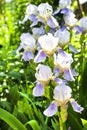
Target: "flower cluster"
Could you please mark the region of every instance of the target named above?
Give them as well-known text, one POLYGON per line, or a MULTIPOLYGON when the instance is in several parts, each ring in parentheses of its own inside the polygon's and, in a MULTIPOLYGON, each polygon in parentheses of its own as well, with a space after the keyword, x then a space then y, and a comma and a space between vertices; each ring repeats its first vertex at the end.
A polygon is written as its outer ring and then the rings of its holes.
POLYGON ((76 29, 77 34, 83 32, 81 31, 87 30, 87 18, 82 18, 80 21, 80 25, 78 25, 78 23, 74 13, 73 12, 69 7, 71 4, 71 0, 60 0, 59 3, 59 8, 55 11, 54 12, 52 6, 47 3, 42 3, 38 6, 37 6, 33 4, 28 5, 26 9, 26 14, 24 18, 21 22, 22 24, 28 20, 30 20, 32 23, 30 27, 32 28, 32 33, 23 33, 20 37, 21 43, 17 51, 17 54, 21 54, 18 52, 22 49, 23 49, 22 58, 22 60, 26 61, 30 61, 31 59, 37 64, 35 76, 36 78, 36 84, 33 90, 33 95, 37 97, 42 96, 44 95, 46 90, 45 89, 49 84, 52 80, 56 85, 54 86, 53 95, 53 100, 48 108, 44 111, 44 115, 49 116, 47 117, 52 116, 57 113, 58 109, 58 107, 63 107, 67 110, 68 105, 67 107, 68 102, 70 102, 74 111, 79 112, 83 111, 83 108, 79 105, 77 103, 72 97, 72 91, 71 87, 68 86, 68 81, 72 81, 74 80, 74 76, 77 76, 77 74, 73 68, 72 69, 72 64, 74 60, 71 53, 66 52, 64 48, 67 46, 72 52, 77 53, 78 51, 69 43, 70 41, 70 33, 71 29, 76 29), (57 19, 54 17, 57 17, 60 12, 63 16, 63 24, 61 25, 59 24, 57 19), (52 63, 53 65, 51 68, 51 63, 49 63, 49 59, 52 59, 52 63), (41 22, 41 27, 37 27, 39 22, 40 24, 41 22))

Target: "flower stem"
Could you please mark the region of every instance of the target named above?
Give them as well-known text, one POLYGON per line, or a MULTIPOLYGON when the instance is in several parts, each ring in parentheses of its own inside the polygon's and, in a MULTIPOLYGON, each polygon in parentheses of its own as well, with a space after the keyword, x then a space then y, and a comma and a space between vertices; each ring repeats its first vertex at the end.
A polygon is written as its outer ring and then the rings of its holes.
POLYGON ((60 109, 61 110, 59 114, 59 118, 60 130, 66 130, 66 124, 65 124, 67 117, 67 111, 66 106, 62 106, 60 109))

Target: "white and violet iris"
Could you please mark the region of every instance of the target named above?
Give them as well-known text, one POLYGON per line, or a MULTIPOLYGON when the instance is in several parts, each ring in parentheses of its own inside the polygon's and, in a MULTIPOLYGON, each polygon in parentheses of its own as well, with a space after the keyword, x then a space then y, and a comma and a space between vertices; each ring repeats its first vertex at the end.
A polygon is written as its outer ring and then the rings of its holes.
POLYGON ((41 47, 41 49, 38 53, 34 60, 36 63, 43 61, 45 61, 46 57, 46 55, 49 55, 50 56, 54 54, 54 53, 57 49, 59 38, 54 36, 50 33, 49 32, 46 36, 46 34, 40 37, 39 37, 38 41, 41 47))
POLYGON ((62 9, 61 13, 64 14, 64 18, 65 24, 71 27, 75 26, 77 22, 77 18, 76 20, 75 15, 72 10, 68 9, 69 8, 65 8, 63 9, 62 9))
POLYGON ((37 13, 38 11, 37 16, 39 18, 38 21, 40 21, 44 23, 45 24, 46 24, 52 28, 55 28, 59 26, 58 22, 56 20, 52 15, 53 14, 53 10, 52 6, 47 3, 42 3, 38 6, 37 13))
POLYGON ((73 108, 73 110, 79 113, 81 113, 82 110, 83 112, 83 108, 73 99, 71 99, 71 95, 72 91, 70 87, 64 84, 59 84, 61 85, 56 86, 54 90, 54 94, 53 99, 54 99, 49 106, 44 112, 44 116, 45 115, 49 117, 55 115, 57 113, 58 109, 59 106, 65 108, 63 107, 67 108, 67 103, 70 102, 73 108))
POLYGON ((26 14, 24 18, 21 23, 23 23, 27 21, 28 19, 32 21, 33 22, 32 26, 36 25, 38 22, 37 17, 36 19, 37 10, 37 6, 33 4, 29 4, 26 9, 26 14))
POLYGON ((45 65, 39 64, 36 69, 35 78, 36 76, 37 82, 37 83, 33 90, 33 95, 36 96, 42 96, 44 93, 44 86, 49 83, 50 80, 52 80, 53 76, 52 77, 53 74, 50 67, 45 65))
POLYGON ((74 80, 74 77, 72 76, 78 76, 76 75, 75 75, 74 70, 71 69, 71 64, 73 61, 72 54, 69 54, 64 51, 61 49, 60 48, 58 54, 55 54, 54 52, 54 64, 56 68, 55 69, 55 75, 57 76, 60 74, 58 73, 63 73, 64 80, 65 79, 70 81, 74 80))
POLYGON ((24 49, 23 55, 22 58, 23 59, 26 61, 30 61, 29 60, 34 58, 34 55, 33 54, 36 48, 36 41, 34 37, 29 33, 23 33, 20 37, 21 43, 17 51, 18 54, 20 50, 23 49, 24 49))

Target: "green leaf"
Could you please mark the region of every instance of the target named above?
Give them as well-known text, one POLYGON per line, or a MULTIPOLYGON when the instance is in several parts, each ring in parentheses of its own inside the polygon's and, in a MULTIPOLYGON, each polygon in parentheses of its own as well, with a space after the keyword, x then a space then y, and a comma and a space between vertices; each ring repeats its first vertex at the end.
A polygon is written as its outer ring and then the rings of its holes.
POLYGON ((81 119, 82 123, 85 128, 87 128, 87 120, 81 119))
POLYGON ((70 112, 68 110, 68 121, 71 127, 75 130, 82 130, 82 127, 78 121, 76 117, 74 117, 74 115, 70 112))
POLYGON ((28 122, 25 124, 25 125, 29 124, 32 128, 34 130, 41 130, 39 125, 37 121, 36 120, 32 120, 28 122))
POLYGON ((5 121, 9 126, 15 130, 27 130, 23 124, 14 116, 5 110, 1 108, 0 109, 0 119, 5 121))
POLYGON ((54 120, 51 120, 53 128, 55 129, 53 130, 59 130, 59 124, 57 120, 56 122, 56 118, 54 122, 54 120))

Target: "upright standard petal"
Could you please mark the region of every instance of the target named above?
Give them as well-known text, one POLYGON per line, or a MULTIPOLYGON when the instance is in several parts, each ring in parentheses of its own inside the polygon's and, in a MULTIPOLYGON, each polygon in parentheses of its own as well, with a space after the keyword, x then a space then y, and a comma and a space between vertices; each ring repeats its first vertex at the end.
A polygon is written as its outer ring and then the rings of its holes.
POLYGON ((57 113, 58 105, 54 102, 52 102, 48 108, 43 112, 44 114, 45 115, 49 117, 50 117, 56 114, 57 113))
POLYGON ((54 89, 54 97, 53 98, 58 102, 58 106, 59 104, 60 106, 65 103, 66 104, 69 100, 71 97, 71 93, 72 91, 70 87, 66 85, 64 84, 66 83, 64 83, 57 85, 54 89))
POLYGON ((46 57, 45 51, 44 53, 42 50, 40 50, 34 60, 35 63, 39 63, 40 62, 45 61, 46 57))
POLYGON ((54 35, 59 38, 59 44, 62 48, 64 46, 69 42, 70 38, 70 33, 66 28, 65 26, 61 28, 56 31, 54 35))
POLYGON ((80 113, 85 109, 79 105, 74 99, 71 99, 70 102, 72 106, 73 110, 79 113, 80 113))
POLYGON ((42 21, 47 22, 48 18, 51 17, 53 11, 52 6, 47 3, 41 3, 38 7, 38 16, 41 20, 42 18, 42 21))
POLYGON ((34 88, 33 91, 33 95, 37 97, 42 96, 44 93, 44 85, 43 84, 38 82, 34 88))
POLYGON ((43 51, 45 51, 48 55, 52 55, 57 48, 58 43, 59 39, 60 38, 55 37, 50 33, 49 32, 46 36, 46 34, 40 37, 39 37, 38 41, 43 51))
POLYGON ((40 82, 47 83, 51 80, 52 76, 52 72, 50 67, 45 65, 39 64, 36 69, 36 71, 35 75, 36 79, 40 82))

